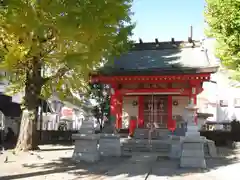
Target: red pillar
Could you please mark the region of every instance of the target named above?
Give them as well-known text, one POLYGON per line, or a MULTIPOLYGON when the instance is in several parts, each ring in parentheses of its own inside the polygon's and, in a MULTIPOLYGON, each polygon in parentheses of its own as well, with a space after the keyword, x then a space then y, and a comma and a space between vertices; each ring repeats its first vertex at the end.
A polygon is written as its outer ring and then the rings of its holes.
POLYGON ((144 126, 144 96, 138 96, 138 127, 140 127, 140 128, 144 126))
POLYGON ((110 102, 110 115, 112 123, 114 123, 115 127, 117 122, 117 116, 116 118, 117 112, 117 107, 116 109, 117 105, 117 101, 116 90, 116 86, 112 85, 110 95, 111 93, 110 102))
POLYGON ((176 122, 177 121, 173 120, 172 115, 172 97, 170 94, 168 97, 168 117, 167 124, 168 128, 170 131, 174 131, 176 128, 176 122))
POLYGON ((117 96, 116 99, 117 97, 116 110, 116 127, 117 129, 121 129, 122 127, 122 109, 123 97, 122 95, 117 93, 116 96, 117 96))
POLYGON ((110 101, 110 113, 112 116, 116 115, 116 95, 115 94, 111 94, 110 101))

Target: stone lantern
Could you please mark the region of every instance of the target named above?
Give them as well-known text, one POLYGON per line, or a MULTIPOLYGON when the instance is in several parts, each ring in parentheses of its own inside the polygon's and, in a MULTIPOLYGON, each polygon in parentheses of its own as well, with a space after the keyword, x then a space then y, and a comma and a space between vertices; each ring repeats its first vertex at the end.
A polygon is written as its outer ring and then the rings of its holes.
POLYGON ((187 123, 187 130, 184 138, 182 144, 182 151, 180 161, 180 165, 181 167, 192 168, 206 168, 206 165, 204 151, 204 142, 206 141, 205 137, 201 137, 200 134, 199 129, 195 121, 197 117, 197 113, 198 107, 191 101, 189 105, 185 108, 184 118, 187 123))
POLYGON ((187 128, 186 135, 184 136, 191 138, 195 138, 196 136, 200 136, 199 129, 196 123, 197 113, 198 108, 195 104, 194 105, 192 101, 186 108, 185 106, 185 115, 184 115, 186 123, 187 123, 187 128))

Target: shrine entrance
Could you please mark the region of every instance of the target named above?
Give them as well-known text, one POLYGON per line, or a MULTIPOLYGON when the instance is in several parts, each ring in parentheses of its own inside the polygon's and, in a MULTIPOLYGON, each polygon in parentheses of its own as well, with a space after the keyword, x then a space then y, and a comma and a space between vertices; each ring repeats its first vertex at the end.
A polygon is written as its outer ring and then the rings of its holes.
POLYGON ((148 96, 144 96, 144 110, 143 108, 144 114, 144 128, 147 128, 148 123, 149 124, 153 124, 155 128, 163 128, 163 129, 167 128, 168 118, 168 96, 166 95, 146 95, 148 96))

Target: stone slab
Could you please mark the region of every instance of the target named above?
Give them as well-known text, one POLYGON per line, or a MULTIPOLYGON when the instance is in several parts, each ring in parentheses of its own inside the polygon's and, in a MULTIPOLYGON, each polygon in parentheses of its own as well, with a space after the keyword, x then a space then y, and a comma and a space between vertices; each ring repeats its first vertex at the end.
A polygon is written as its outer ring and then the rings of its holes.
POLYGON ((73 134, 72 137, 73 140, 96 140, 100 139, 100 135, 96 134, 73 134))
POLYGON ((180 161, 180 167, 185 168, 206 168, 206 162, 204 158, 188 157, 183 157, 185 158, 181 158, 180 161))
POLYGON ((100 138, 102 139, 106 138, 107 139, 120 139, 120 135, 116 134, 100 134, 100 138))
POLYGON ((111 139, 103 138, 105 139, 100 138, 99 143, 103 143, 108 145, 109 146, 121 145, 120 140, 121 139, 109 138, 111 139))
POLYGON ((79 130, 79 133, 84 134, 94 134, 95 131, 93 129, 83 128, 79 130))
MULTIPOLYGON (((169 130, 167 129, 156 129, 155 131, 151 133, 151 138, 154 139, 165 139, 167 138, 169 134, 169 130)), ((149 129, 145 128, 139 128, 138 130, 138 127, 135 131, 134 136, 135 139, 148 139, 149 133, 149 129)))
POLYGON ((93 141, 82 140, 79 140, 75 141, 75 151, 78 152, 94 152, 98 151, 98 142, 97 140, 93 141))
POLYGON ((200 137, 200 132, 195 132, 187 131, 185 134, 186 137, 189 137, 194 138, 192 137, 196 138, 200 137))
POLYGON ((180 141, 180 142, 184 140, 186 138, 183 136, 169 135, 169 139, 172 141, 176 141, 176 142, 180 141))
POLYGON ((188 149, 183 149, 182 152, 182 157, 193 157, 200 158, 204 158, 204 151, 201 149, 196 149, 192 150, 188 149))
POLYGON ((121 156, 121 145, 119 136, 118 138, 111 138, 113 137, 108 138, 105 136, 104 138, 100 138, 99 143, 99 150, 101 155, 104 156, 113 156, 117 157, 121 156))
POLYGON ((199 142, 200 143, 204 143, 206 140, 206 138, 201 136, 186 136, 183 140, 184 143, 195 143, 199 142))
POLYGON ((82 133, 72 135, 72 139, 75 140, 75 148, 73 154, 72 159, 77 162, 82 161, 88 162, 92 163, 100 160, 100 156, 98 146, 98 142, 100 138, 100 135, 96 134, 92 134, 93 126, 93 124, 94 123, 85 121, 82 125, 83 126, 80 130, 82 133))
POLYGON ((194 150, 203 149, 204 144, 203 143, 191 142, 192 143, 189 142, 185 143, 185 141, 182 145, 182 148, 185 149, 190 149, 194 150))
POLYGON ((206 142, 205 138, 203 138, 200 136, 198 137, 187 137, 183 140, 181 156, 180 161, 180 165, 181 167, 192 168, 206 168, 205 156, 204 152, 205 152, 204 146, 204 142, 206 142))

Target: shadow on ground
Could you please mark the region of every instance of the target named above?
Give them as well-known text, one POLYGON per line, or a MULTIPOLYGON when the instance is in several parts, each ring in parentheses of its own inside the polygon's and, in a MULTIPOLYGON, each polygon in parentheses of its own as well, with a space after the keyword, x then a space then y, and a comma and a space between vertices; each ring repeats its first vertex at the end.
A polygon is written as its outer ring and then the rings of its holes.
POLYGON ((207 164, 207 169, 183 169, 179 167, 179 160, 171 160, 167 158, 161 157, 157 157, 154 161, 148 160, 144 160, 144 156, 150 155, 148 154, 139 154, 134 157, 108 158, 104 158, 100 161, 96 163, 92 164, 81 162, 77 163, 72 161, 70 157, 68 158, 61 158, 57 160, 45 163, 41 162, 32 164, 22 164, 23 167, 30 170, 32 172, 21 174, 2 176, 0 179, 3 180, 11 180, 24 178, 28 178, 38 176, 45 176, 58 173, 66 173, 74 175, 75 179, 82 178, 86 178, 91 179, 91 177, 96 178, 114 177, 118 176, 120 180, 121 179, 132 177, 139 179, 146 179, 149 175, 153 176, 162 177, 162 176, 166 177, 183 176, 187 174, 204 173, 216 169, 220 167, 225 166, 239 162, 239 160, 237 157, 237 150, 230 149, 224 148, 219 148, 220 153, 221 157, 213 159, 206 158, 207 164))

